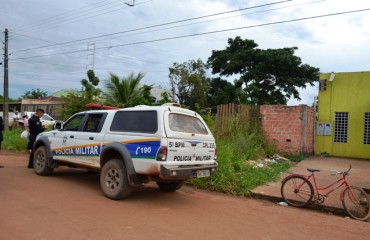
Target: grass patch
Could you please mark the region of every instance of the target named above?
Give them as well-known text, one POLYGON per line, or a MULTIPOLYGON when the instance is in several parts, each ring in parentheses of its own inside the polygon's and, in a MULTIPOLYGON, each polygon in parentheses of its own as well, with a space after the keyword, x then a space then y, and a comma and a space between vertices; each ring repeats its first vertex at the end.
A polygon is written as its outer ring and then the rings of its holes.
POLYGON ((253 166, 247 163, 248 160, 257 158, 258 154, 264 151, 258 143, 259 142, 256 136, 248 136, 245 141, 249 140, 249 143, 242 149, 238 148, 240 137, 233 140, 237 142, 232 142, 228 139, 220 140, 217 143, 217 147, 219 152, 218 159, 219 169, 215 174, 207 178, 193 179, 187 182, 189 184, 198 188, 213 191, 221 192, 234 195, 243 196, 247 196, 251 190, 260 185, 276 180, 281 173, 287 171, 290 167, 290 162, 271 163, 267 168, 253 168, 253 166))
POLYGON ((27 152, 27 146, 28 142, 20 137, 21 134, 23 130, 22 128, 17 128, 15 129, 14 129, 6 131, 3 132, 4 140, 2 143, 2 149, 17 152, 27 152))
MULTIPOLYGON (((201 189, 220 192, 240 196, 248 196, 250 191, 258 186, 278 179, 279 175, 283 172, 286 172, 291 166, 290 162, 286 161, 275 163, 270 163, 268 167, 260 168, 255 168, 247 161, 252 160, 264 159, 268 155, 272 155, 276 153, 276 149, 266 144, 265 140, 262 133, 257 128, 250 131, 235 127, 231 135, 219 137, 216 140, 218 152, 218 160, 219 168, 217 172, 210 177, 206 178, 192 179, 187 182, 188 184, 201 189)), ((210 121, 208 117, 207 122, 210 126, 214 126, 210 121)))

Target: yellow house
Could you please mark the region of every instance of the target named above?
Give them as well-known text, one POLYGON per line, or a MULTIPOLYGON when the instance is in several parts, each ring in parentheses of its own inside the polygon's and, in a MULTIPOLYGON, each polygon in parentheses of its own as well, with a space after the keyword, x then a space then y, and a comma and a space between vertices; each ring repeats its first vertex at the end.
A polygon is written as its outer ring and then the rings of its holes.
POLYGON ((329 73, 320 75, 317 115, 315 145, 315 154, 327 154, 331 156, 358 158, 366 159, 370 159, 370 72, 350 72, 346 73, 329 73))

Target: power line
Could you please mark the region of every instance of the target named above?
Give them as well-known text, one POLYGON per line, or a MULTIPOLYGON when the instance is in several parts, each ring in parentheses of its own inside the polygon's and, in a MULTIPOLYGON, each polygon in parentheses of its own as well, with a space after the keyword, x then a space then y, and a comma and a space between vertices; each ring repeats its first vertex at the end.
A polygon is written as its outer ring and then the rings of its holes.
POLYGON ((141 59, 125 56, 109 55, 107 55, 107 57, 118 58, 131 60, 135 61, 139 61, 144 62, 156 64, 170 66, 172 66, 172 64, 165 63, 149 60, 141 59))
MULTIPOLYGON (((92 9, 95 11, 88 12, 79 16, 72 17, 71 19, 68 19, 63 22, 54 22, 50 23, 50 25, 51 26, 44 26, 38 29, 31 29, 28 31, 26 31, 27 33, 50 29, 50 28, 54 28, 56 26, 60 26, 73 23, 92 18, 93 17, 99 16, 102 15, 121 10, 130 8, 132 7, 127 7, 119 8, 103 12, 102 11, 117 7, 118 6, 122 5, 122 3, 120 3, 115 5, 107 7, 103 9, 92 9), (95 12, 98 14, 92 15, 89 14, 93 13, 95 12)), ((135 4, 135 6, 138 5, 144 4, 155 0, 149 0, 147 1, 135 4)), ((49 23, 45 23, 48 24, 49 24, 49 23)))
POLYGON ((94 37, 90 37, 76 40, 68 41, 66 42, 43 46, 33 48, 23 49, 12 52, 12 54, 20 52, 35 50, 43 48, 47 48, 50 47, 63 45, 71 43, 79 42, 84 41, 110 36, 131 32, 148 29, 163 26, 190 21, 216 16, 227 14, 235 12, 247 10, 257 8, 269 6, 283 3, 288 2, 293 0, 285 0, 283 1, 273 2, 271 3, 259 5, 251 7, 242 8, 234 10, 223 12, 212 14, 196 17, 185 19, 159 24, 133 29, 118 32, 107 34, 99 35, 94 37))
MULTIPOLYGON (((54 44, 56 43, 54 43, 43 39, 37 38, 30 36, 18 33, 10 32, 12 35, 16 35, 25 37, 36 40, 49 43, 54 44)), ((67 48, 71 48, 72 47, 66 46, 67 48)), ((11 55, 12 55, 12 53, 8 54, 11 55)))
MULTIPOLYGON (((13 28, 16 30, 19 30, 27 28, 33 28, 39 26, 38 24, 47 24, 51 22, 67 16, 70 16, 82 11, 82 12, 86 10, 85 9, 89 8, 93 8, 94 6, 99 5, 103 3, 108 1, 109 0, 105 0, 103 1, 97 2, 72 10, 53 16, 41 19, 36 22, 32 23, 17 27, 13 28)), ((109 4, 112 4, 112 1, 111 3, 105 4, 101 6, 97 6, 99 7, 103 7, 109 4)), ((119 0, 115 2, 118 2, 122 0, 119 0)))
POLYGON ((55 43, 42 39, 30 36, 23 34, 13 32, 15 31, 10 31, 11 36, 12 35, 16 35, 21 36, 35 40, 49 43, 54 44, 55 44, 55 43))
MULTIPOLYGON (((308 17, 293 19, 273 22, 260 24, 241 27, 225 29, 206 32, 186 35, 156 39, 136 42, 116 45, 108 46, 104 47, 96 48, 96 50, 105 49, 134 45, 149 43, 164 41, 177 39, 205 35, 218 33, 239 30, 253 28, 267 26, 280 24, 307 20, 320 18, 348 14, 362 12, 370 10, 370 8, 366 8, 364 9, 354 10, 350 11, 340 12, 327 14, 308 17)), ((9 60, 17 60, 34 58, 50 56, 83 52, 87 51, 85 48, 85 50, 81 50, 59 53, 41 55, 26 57, 14 58, 9 60)))
MULTIPOLYGON (((119 36, 113 37, 103 38, 105 39, 93 40, 96 42, 119 38, 130 36, 138 35, 148 33, 154 32, 171 29, 177 28, 194 25, 204 23, 212 22, 227 19, 243 16, 248 15, 259 13, 268 12, 272 11, 277 10, 294 7, 304 5, 312 4, 322 2, 328 0, 318 0, 316 1, 299 4, 292 5, 284 7, 275 8, 266 10, 258 11, 257 11, 250 13, 243 14, 232 16, 203 21, 192 23, 184 24, 170 27, 155 29, 153 30, 136 33, 127 34, 119 36)), ((76 45, 76 42, 75 44, 67 45, 68 46, 76 45)))

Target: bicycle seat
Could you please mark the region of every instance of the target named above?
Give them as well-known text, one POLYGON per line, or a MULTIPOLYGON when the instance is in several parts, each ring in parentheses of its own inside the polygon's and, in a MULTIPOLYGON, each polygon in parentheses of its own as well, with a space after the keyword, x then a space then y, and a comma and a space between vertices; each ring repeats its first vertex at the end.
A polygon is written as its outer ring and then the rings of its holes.
POLYGON ((318 169, 311 168, 307 168, 307 171, 312 172, 320 172, 320 170, 318 169))

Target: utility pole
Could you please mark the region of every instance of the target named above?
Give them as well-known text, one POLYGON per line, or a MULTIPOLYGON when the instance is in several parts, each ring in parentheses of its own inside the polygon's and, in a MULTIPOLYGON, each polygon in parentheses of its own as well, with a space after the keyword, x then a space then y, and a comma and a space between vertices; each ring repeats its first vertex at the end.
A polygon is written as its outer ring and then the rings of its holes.
POLYGON ((95 43, 88 43, 87 45, 87 49, 88 53, 87 56, 87 60, 89 60, 89 56, 92 56, 92 63, 86 65, 86 67, 89 71, 89 69, 94 70, 95 64, 95 43), (91 68, 88 67, 91 66, 91 68))
POLYGON ((4 83, 3 110, 3 119, 5 131, 9 129, 9 105, 8 103, 9 99, 8 92, 9 88, 8 83, 8 29, 5 29, 4 56, 4 83))

